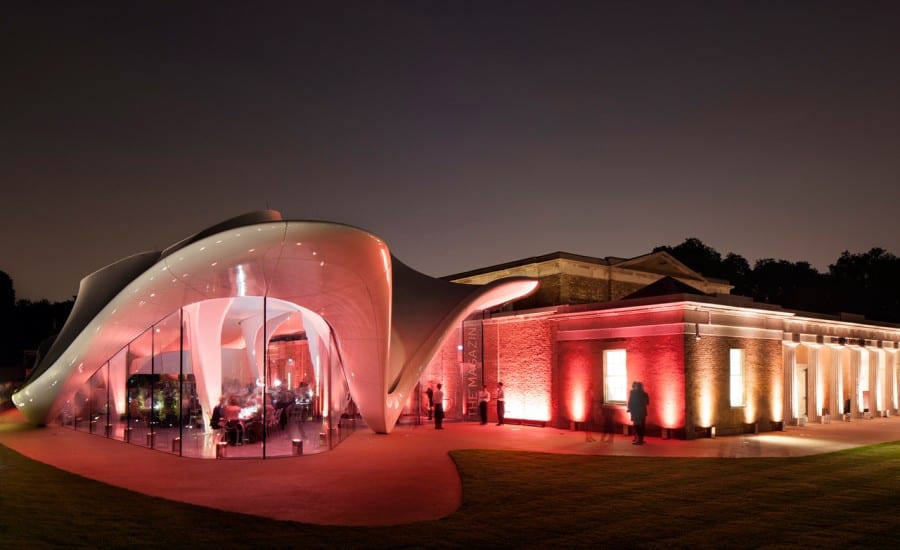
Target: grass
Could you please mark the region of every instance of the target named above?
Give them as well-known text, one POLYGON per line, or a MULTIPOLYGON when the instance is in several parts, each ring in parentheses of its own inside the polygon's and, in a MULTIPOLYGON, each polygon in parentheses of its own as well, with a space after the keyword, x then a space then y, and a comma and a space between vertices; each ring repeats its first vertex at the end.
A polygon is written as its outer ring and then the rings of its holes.
POLYGON ((701 547, 722 546, 730 548, 899 546, 900 540, 900 441, 810 457, 743 459, 709 458, 649 458, 563 455, 499 451, 453 451, 463 482, 463 504, 456 513, 439 520, 392 527, 328 527, 272 520, 199 507, 150 497, 76 476, 31 460, 0 445, 0 547, 163 547, 168 545, 223 548, 280 545, 291 547, 531 547, 701 547))

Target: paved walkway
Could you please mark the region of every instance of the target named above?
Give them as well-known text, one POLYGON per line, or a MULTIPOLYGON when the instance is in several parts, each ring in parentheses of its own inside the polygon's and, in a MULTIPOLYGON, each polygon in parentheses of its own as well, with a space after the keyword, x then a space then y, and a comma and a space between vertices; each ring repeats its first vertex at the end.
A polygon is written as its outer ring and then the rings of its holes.
POLYGON ((392 525, 440 518, 454 512, 461 503, 461 482, 447 451, 474 448, 596 455, 690 457, 788 457, 823 453, 874 443, 900 440, 900 417, 788 428, 783 432, 687 441, 649 438, 644 446, 632 446, 630 437, 619 435, 611 442, 585 441, 585 433, 551 428, 450 423, 440 432, 429 426, 400 426, 389 435, 378 435, 365 430, 358 431, 331 452, 299 457, 258 460, 211 460, 183 458, 60 427, 30 428, 16 410, 0 414, 0 442, 28 457, 83 476, 150 495, 216 508, 278 519, 328 525, 392 525))

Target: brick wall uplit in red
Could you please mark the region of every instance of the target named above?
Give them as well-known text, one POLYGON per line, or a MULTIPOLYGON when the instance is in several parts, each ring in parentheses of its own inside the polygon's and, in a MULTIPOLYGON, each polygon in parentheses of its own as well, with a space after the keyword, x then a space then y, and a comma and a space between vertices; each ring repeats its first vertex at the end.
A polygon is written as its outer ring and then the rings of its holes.
POLYGON ((484 324, 484 372, 485 382, 494 395, 499 381, 504 382, 506 405, 506 414, 508 418, 543 422, 550 421, 556 404, 553 401, 553 333, 551 321, 543 319, 524 319, 513 321, 501 320, 487 320, 484 324))
POLYGON ((684 336, 680 334, 640 337, 627 339, 624 346, 627 354, 626 360, 629 384, 634 381, 641 381, 650 398, 647 420, 648 424, 668 428, 681 428, 685 426, 685 379, 684 356, 684 336))
POLYGON ((602 381, 600 380, 602 363, 602 348, 593 341, 581 340, 560 342, 558 354, 559 376, 559 421, 563 423, 568 422, 585 422, 591 416, 592 408, 598 400, 602 398, 602 381))

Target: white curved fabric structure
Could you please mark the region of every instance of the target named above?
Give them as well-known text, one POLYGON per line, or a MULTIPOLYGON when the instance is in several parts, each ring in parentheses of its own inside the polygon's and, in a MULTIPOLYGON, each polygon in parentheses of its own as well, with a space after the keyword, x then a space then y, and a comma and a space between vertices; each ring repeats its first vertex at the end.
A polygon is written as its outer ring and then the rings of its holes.
MULTIPOLYGON (((199 397, 207 412, 219 397, 214 389, 221 384, 221 358, 215 358, 226 317, 240 320, 242 300, 265 298, 266 316, 247 319, 240 329, 247 346, 247 362, 258 373, 262 367, 260 355, 276 327, 294 314, 300 314, 311 338, 310 349, 317 356, 319 345, 335 344, 351 394, 368 426, 378 433, 390 433, 418 377, 449 331, 471 312, 508 302, 533 292, 539 283, 528 278, 510 278, 481 287, 456 284, 425 276, 395 260, 383 240, 363 230, 340 224, 310 221, 284 221, 276 211, 255 212, 225 222, 160 252, 150 252, 124 259, 83 279, 74 309, 58 339, 24 386, 13 397, 14 402, 32 423, 45 424, 59 412, 65 402, 97 368, 159 320, 182 308, 190 333, 194 365, 203 365, 204 371, 196 373, 199 397)), ((110 374, 119 381, 123 374, 110 374)))

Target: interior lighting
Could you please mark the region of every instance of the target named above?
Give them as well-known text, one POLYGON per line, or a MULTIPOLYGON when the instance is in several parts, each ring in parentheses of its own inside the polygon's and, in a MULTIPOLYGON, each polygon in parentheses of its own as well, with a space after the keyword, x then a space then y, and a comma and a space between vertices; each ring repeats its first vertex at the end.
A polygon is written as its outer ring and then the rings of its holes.
POLYGON ((238 289, 238 296, 246 296, 247 290, 247 281, 246 274, 241 263, 236 268, 237 272, 236 277, 236 282, 238 289))

